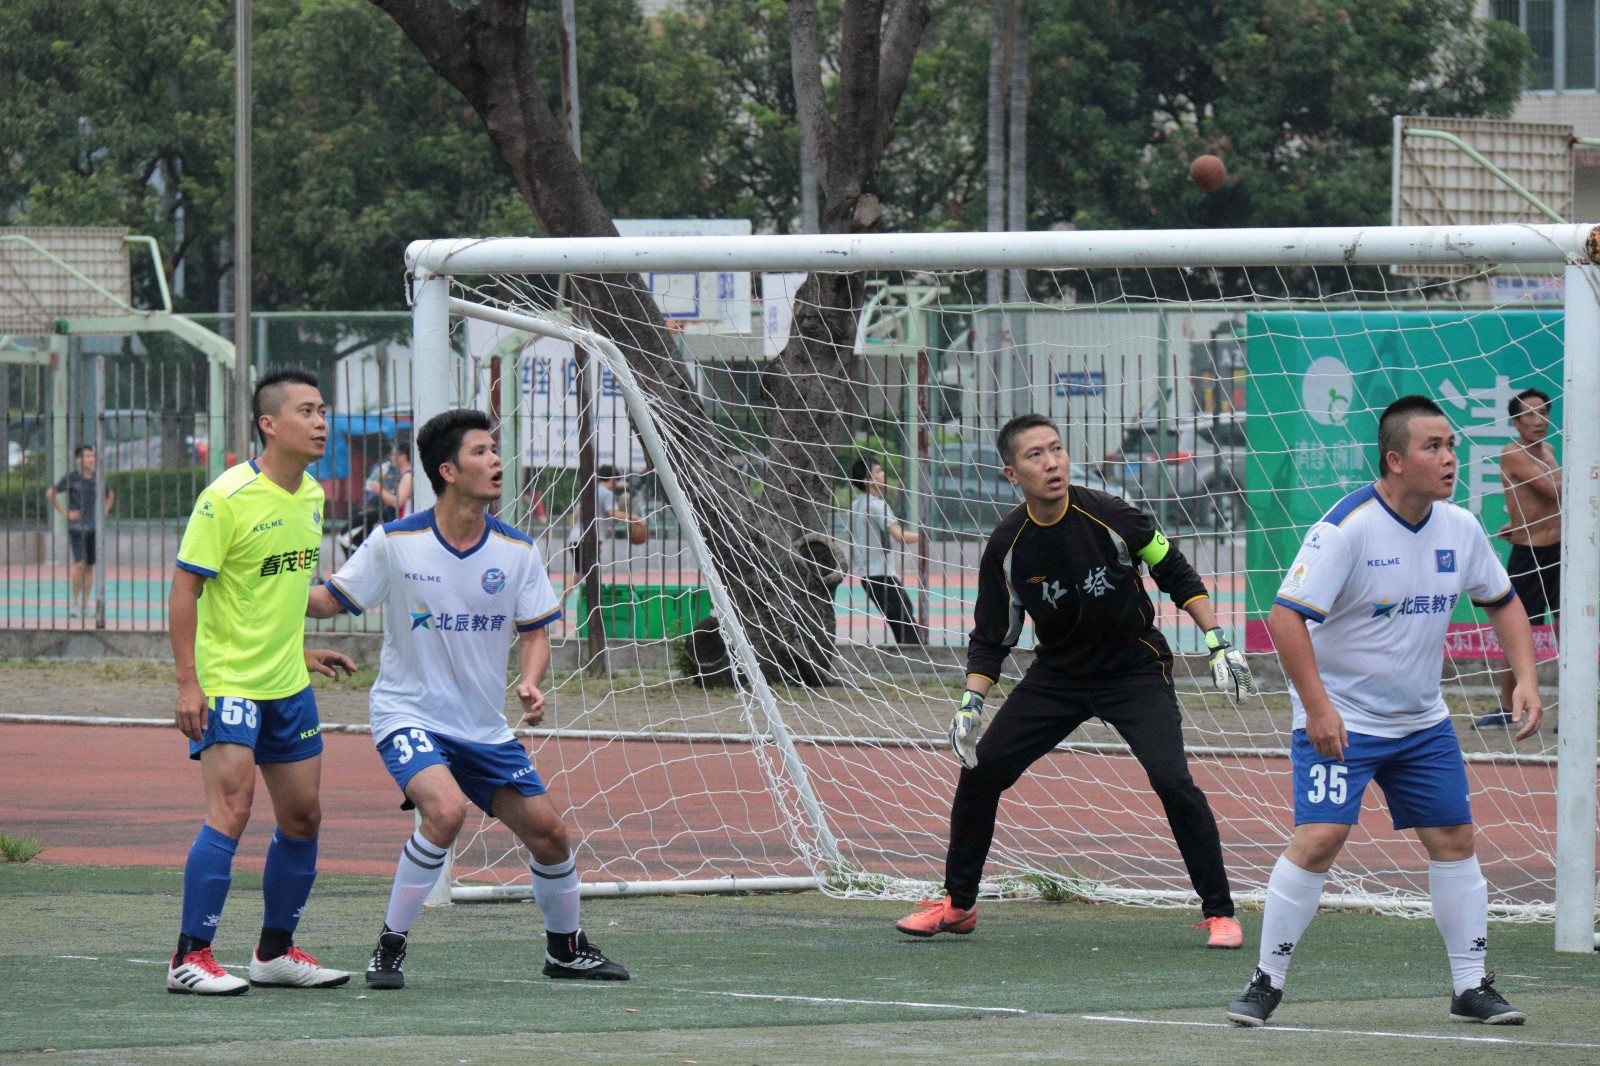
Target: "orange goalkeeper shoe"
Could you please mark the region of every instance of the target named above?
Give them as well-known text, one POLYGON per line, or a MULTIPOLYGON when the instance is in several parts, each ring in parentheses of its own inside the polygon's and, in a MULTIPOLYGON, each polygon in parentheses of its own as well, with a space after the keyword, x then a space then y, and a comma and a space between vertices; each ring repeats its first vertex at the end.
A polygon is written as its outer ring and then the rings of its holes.
POLYGON ((973 931, 976 924, 976 908, 964 910, 953 907, 947 897, 941 900, 922 900, 914 913, 896 923, 896 928, 906 934, 918 937, 930 937, 941 932, 966 935, 973 931))
POLYGON ((1196 928, 1208 931, 1207 948, 1238 949, 1243 946, 1243 931, 1238 921, 1231 917, 1221 916, 1211 916, 1196 924, 1196 928))

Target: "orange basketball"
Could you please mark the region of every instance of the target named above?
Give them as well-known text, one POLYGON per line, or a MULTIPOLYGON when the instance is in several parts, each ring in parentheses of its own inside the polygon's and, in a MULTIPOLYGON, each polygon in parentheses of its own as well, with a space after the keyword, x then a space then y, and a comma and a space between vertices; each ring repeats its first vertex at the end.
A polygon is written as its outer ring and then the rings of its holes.
POLYGON ((1204 154, 1193 160, 1189 170, 1190 180, 1200 189, 1207 192, 1213 191, 1222 184, 1227 175, 1224 163, 1217 155, 1204 154))

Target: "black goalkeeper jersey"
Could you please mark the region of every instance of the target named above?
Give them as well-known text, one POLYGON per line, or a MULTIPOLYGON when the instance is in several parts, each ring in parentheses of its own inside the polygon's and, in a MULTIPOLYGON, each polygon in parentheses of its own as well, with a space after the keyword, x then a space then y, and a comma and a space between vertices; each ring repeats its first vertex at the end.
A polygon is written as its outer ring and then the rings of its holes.
POLYGON ((1025 615, 1034 621, 1038 662, 1070 677, 1090 682, 1125 675, 1155 675, 1170 681, 1172 650, 1154 623, 1154 607, 1140 573, 1147 564, 1158 588, 1181 606, 1207 594, 1204 583, 1179 550, 1162 536, 1150 517, 1117 496, 1072 484, 1064 517, 1048 525, 1037 523, 1022 504, 1004 518, 989 539, 980 564, 978 593, 966 671, 997 681, 1004 661, 1019 639, 1025 615))

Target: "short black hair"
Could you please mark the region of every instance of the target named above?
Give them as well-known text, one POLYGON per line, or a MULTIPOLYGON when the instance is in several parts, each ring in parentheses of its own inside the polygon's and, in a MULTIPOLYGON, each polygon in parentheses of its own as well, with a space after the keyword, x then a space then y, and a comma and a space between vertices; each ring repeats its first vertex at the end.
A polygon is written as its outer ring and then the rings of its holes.
POLYGON ((73 457, 75 461, 81 458, 84 452, 95 452, 95 446, 91 443, 81 443, 74 451, 73 457))
POLYGON ((1380 478, 1386 476, 1391 472, 1387 460, 1388 453, 1392 451, 1405 452, 1410 442, 1409 422, 1418 415, 1445 417, 1444 411, 1430 398, 1419 395, 1408 395, 1395 400, 1385 409, 1380 417, 1378 431, 1378 465, 1380 478))
POLYGON ((261 444, 265 446, 266 442, 264 433, 259 424, 263 414, 277 414, 283 401, 284 386, 297 383, 307 385, 320 390, 320 383, 314 374, 304 368, 287 368, 274 371, 261 378, 255 386, 252 401, 253 424, 261 444))
POLYGON ((872 456, 858 456, 852 464, 848 475, 851 486, 858 492, 866 492, 866 482, 870 478, 872 465, 882 465, 872 456))
POLYGON ((997 435, 996 446, 1003 465, 1011 466, 1015 457, 1016 438, 1026 431, 1035 428, 1051 428, 1059 433, 1059 429, 1055 421, 1039 413, 1028 413, 1014 417, 1004 424, 997 435))
POLYGON ((440 413, 427 421, 418 433, 416 439, 421 464, 436 497, 441 496, 447 485, 440 468, 445 463, 457 463, 462 440, 470 430, 492 431, 492 423, 484 412, 470 408, 457 408, 440 413))
POLYGON ((1537 388, 1526 388, 1512 397, 1508 402, 1508 413, 1510 418, 1515 419, 1524 414, 1528 406, 1527 401, 1531 398, 1536 398, 1546 407, 1550 407, 1551 399, 1545 392, 1537 388))

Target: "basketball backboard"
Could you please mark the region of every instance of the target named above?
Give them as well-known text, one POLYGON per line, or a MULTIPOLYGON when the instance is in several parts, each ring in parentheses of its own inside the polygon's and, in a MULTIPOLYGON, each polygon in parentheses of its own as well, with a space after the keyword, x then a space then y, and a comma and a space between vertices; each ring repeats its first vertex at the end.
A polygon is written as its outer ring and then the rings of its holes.
POLYGON ((125 228, 0 227, 0 334, 47 335, 54 331, 55 320, 122 315, 131 307, 130 255, 125 228))
MULTIPOLYGON (((1489 119, 1396 116, 1394 120, 1394 152, 1391 223, 1398 226, 1441 225, 1483 225, 1525 221, 1539 223, 1568 220, 1573 213, 1573 130, 1569 125, 1489 119)), ((1470 267, 1414 266, 1395 270, 1410 276, 1464 276, 1470 267)))
MULTIPOLYGON (((683 333, 750 333, 752 328, 751 277, 748 271, 652 272, 643 276, 667 325, 683 333)), ((686 236, 701 237, 711 240, 725 236, 747 236, 753 231, 748 219, 616 219, 615 224, 622 237, 686 236)))

